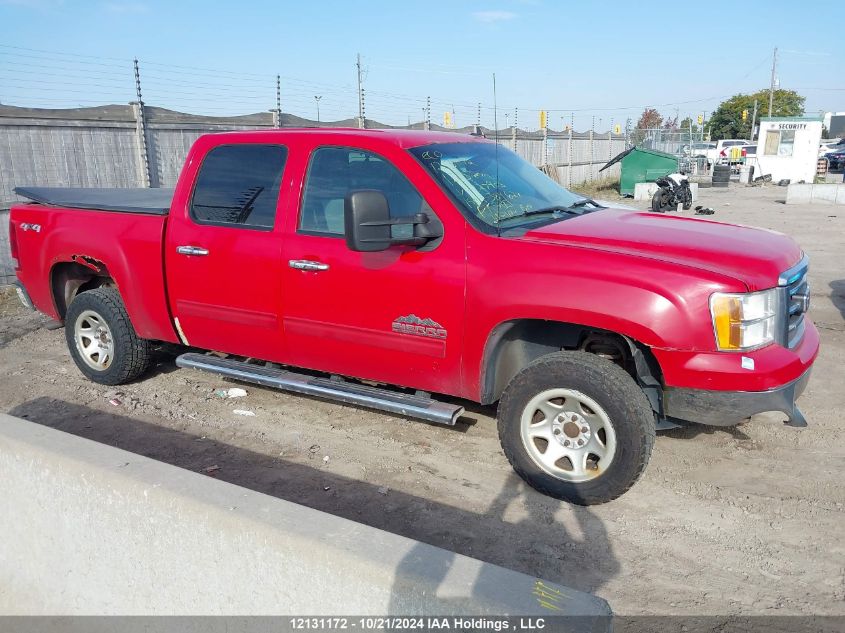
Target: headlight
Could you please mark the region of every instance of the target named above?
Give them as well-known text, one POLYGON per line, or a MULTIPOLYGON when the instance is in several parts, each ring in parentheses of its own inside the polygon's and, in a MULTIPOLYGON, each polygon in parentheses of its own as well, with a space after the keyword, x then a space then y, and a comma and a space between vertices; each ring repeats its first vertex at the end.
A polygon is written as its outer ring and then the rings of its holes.
POLYGON ((764 291, 740 294, 714 293, 710 299, 710 307, 718 350, 747 350, 764 346, 775 340, 778 308, 778 297, 777 288, 764 291))

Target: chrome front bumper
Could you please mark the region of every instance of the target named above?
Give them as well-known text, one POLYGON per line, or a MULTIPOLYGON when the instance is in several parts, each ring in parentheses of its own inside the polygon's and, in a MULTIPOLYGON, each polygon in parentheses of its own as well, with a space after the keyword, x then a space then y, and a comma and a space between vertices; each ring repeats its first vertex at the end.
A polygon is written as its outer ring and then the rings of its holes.
POLYGON ((753 415, 776 410, 789 416, 786 424, 797 427, 807 427, 807 422, 795 403, 806 387, 812 370, 808 370, 796 380, 774 389, 760 392, 726 391, 715 391, 684 388, 666 388, 664 392, 664 403, 665 415, 671 418, 715 426, 732 426, 753 415))

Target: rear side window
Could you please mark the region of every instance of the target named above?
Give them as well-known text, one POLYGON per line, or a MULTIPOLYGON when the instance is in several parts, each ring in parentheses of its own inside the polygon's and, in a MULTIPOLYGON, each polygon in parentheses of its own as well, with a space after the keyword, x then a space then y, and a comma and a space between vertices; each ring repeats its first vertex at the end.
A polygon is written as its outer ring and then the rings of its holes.
MULTIPOLYGON (((391 163, 373 153, 357 149, 337 147, 320 147, 313 154, 309 166, 302 205, 299 229, 304 232, 334 235, 342 235, 344 231, 344 203, 346 195, 352 191, 369 189, 381 191, 387 198, 391 217, 407 217, 421 212, 423 199, 406 177, 391 163)), ((391 232, 394 237, 410 237, 414 228, 409 225, 393 226, 391 232)))
POLYGON ((287 156, 287 148, 277 145, 239 144, 218 146, 209 151, 200 168, 190 208, 191 218, 200 223, 223 225, 240 225, 246 227, 269 229, 273 227, 282 176, 287 156))

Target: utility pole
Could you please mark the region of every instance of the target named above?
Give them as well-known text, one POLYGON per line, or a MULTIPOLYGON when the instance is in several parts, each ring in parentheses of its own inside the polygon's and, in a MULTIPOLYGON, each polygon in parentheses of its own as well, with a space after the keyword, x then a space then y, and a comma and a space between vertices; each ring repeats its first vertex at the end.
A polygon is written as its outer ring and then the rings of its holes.
POLYGON ((323 96, 315 95, 314 98, 316 103, 317 123, 320 123, 320 114, 319 103, 322 97, 323 96))
POLYGON ((430 131, 431 127, 431 106, 430 97, 426 97, 425 118, 425 129, 430 131))
POLYGON ((777 52, 777 47, 774 48, 773 57, 771 75, 770 89, 769 93, 768 116, 772 118, 773 104, 773 100, 775 85, 776 74, 777 52))
POLYGON ((517 150, 517 141, 518 119, 518 107, 514 107, 514 119, 513 126, 511 131, 512 135, 512 148, 515 153, 517 150))
POLYGON ((357 71, 358 99, 358 108, 359 112, 358 119, 360 129, 364 129, 366 126, 365 122, 364 103, 364 94, 362 82, 362 76, 361 57, 359 52, 357 55, 356 67, 357 71))
POLYGON ((758 101, 756 98, 754 102, 751 129, 749 140, 754 141, 754 132, 756 121, 758 109, 758 101))

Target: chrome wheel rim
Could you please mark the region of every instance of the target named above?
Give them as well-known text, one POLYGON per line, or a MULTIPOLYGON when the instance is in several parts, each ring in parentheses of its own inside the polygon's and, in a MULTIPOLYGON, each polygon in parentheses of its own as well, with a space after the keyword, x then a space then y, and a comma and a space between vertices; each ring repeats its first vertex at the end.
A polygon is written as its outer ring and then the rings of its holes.
POLYGON ((570 482, 580 482, 592 480, 602 475, 613 462, 617 445, 615 431, 609 417, 602 407, 590 397, 575 390, 557 388, 543 391, 530 400, 523 411, 520 422, 521 438, 529 457, 545 472, 559 479, 570 482))
POLYGON ((114 353, 114 343, 111 331, 103 318, 94 311, 86 310, 79 315, 74 324, 74 337, 77 349, 82 360, 91 368, 97 371, 105 371, 110 366, 114 353))

